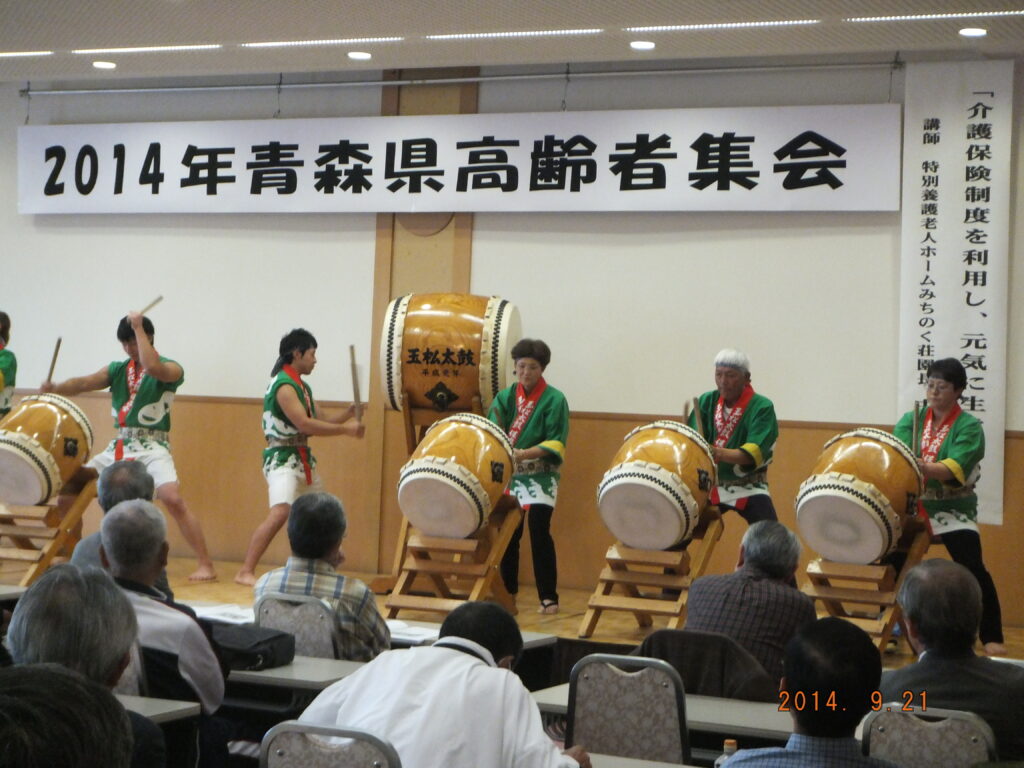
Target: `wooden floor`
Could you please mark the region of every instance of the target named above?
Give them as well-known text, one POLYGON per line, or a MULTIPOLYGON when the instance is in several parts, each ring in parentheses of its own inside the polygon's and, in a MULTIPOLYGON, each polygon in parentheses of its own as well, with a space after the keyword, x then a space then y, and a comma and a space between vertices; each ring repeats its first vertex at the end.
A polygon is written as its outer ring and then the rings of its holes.
MULTIPOLYGON (((168 565, 169 580, 177 600, 204 600, 228 603, 251 604, 253 599, 251 588, 235 584, 232 579, 240 563, 216 561, 219 581, 205 583, 189 583, 187 577, 196 564, 191 559, 173 558, 168 565)), ((537 614, 538 601, 531 585, 524 585, 519 595, 519 611, 517 619, 521 629, 552 634, 561 637, 576 638, 591 592, 579 590, 560 590, 561 612, 555 615, 537 614)), ((604 612, 590 640, 605 642, 639 644, 650 630, 640 630, 631 614, 623 612, 604 612)), ((1006 627, 1004 631, 1011 658, 1024 658, 1024 628, 1006 627)), ((884 654, 883 663, 886 668, 898 668, 912 662, 914 657, 905 643, 901 643, 898 650, 884 654)), ((403 611, 398 618, 440 621, 442 614, 426 612, 403 611)), ((0 583, 17 583, 19 573, 5 569, 0 575, 0 583)), ((667 620, 655 617, 653 630, 664 627, 667 620)), ((352 574, 370 582, 374 574, 352 574)), ((378 606, 384 610, 384 595, 377 595, 378 606)), ((273 565, 257 569, 259 574, 272 569, 273 565)))

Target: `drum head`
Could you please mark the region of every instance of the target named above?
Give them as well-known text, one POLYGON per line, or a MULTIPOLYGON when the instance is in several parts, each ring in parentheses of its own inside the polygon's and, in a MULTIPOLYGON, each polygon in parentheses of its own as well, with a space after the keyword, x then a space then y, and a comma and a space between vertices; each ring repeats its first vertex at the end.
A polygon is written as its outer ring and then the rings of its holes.
POLYGON ((34 441, 19 433, 12 433, 0 430, 0 502, 26 506, 40 504, 46 501, 55 490, 54 486, 60 476, 51 456, 34 441))
POLYGON ((868 564, 876 560, 888 551, 888 542, 882 525, 874 515, 868 513, 855 501, 838 497, 819 496, 805 501, 797 510, 798 524, 801 534, 809 546, 827 560, 842 563, 868 564))
POLYGON ((412 526, 428 535, 450 538, 465 538, 480 528, 480 518, 476 506, 457 488, 431 476, 421 475, 409 478, 401 483, 398 495, 399 506, 412 526))
POLYGON ((655 550, 668 548, 687 538, 696 522, 697 505, 687 486, 678 477, 656 464, 639 462, 628 462, 615 467, 607 472, 598 489, 599 512, 608 530, 627 546, 639 549, 655 550))

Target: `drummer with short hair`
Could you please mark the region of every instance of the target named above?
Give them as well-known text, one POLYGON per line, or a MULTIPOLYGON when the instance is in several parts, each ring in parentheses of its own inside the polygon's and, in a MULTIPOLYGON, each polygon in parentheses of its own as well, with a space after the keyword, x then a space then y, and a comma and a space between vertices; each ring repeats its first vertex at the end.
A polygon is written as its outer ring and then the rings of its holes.
POLYGON ((987 655, 1006 655, 1002 628, 1000 603, 993 579, 983 563, 981 541, 977 523, 977 497, 975 487, 980 475, 980 463, 986 450, 982 423, 971 414, 962 410, 959 400, 967 385, 966 371, 956 358, 946 358, 933 361, 926 371, 926 392, 927 408, 917 424, 917 435, 913 435, 914 411, 905 413, 894 428, 894 434, 909 446, 916 444, 920 446, 917 462, 925 481, 921 504, 928 516, 933 534, 939 536, 954 561, 968 568, 978 581, 982 592, 982 613, 979 636, 987 655))
MULTIPOLYGON (((555 504, 569 426, 569 410, 565 396, 545 381, 543 373, 550 361, 551 353, 547 344, 541 340, 521 339, 511 350, 517 382, 497 394, 490 409, 489 418, 506 432, 513 447, 514 469, 509 491, 527 512, 535 577, 540 603, 538 612, 548 614, 558 613, 557 564, 554 542, 550 533, 550 523, 555 504)), ((519 548, 523 527, 522 522, 515 532, 501 563, 502 578, 507 590, 513 595, 518 592, 519 548)))
POLYGON ((288 519, 292 504, 298 496, 308 492, 324 490, 316 469, 316 461, 308 445, 308 437, 344 435, 360 438, 365 434, 365 425, 359 420, 347 423, 357 416, 354 404, 344 411, 328 415, 318 411, 310 387, 301 377, 311 373, 316 365, 317 341, 309 331, 298 327, 285 335, 279 343, 279 355, 271 371, 272 378, 265 393, 262 423, 267 446, 263 452, 263 472, 268 484, 270 510, 268 516, 253 533, 243 564, 234 579, 239 584, 252 585, 256 584, 255 568, 274 537, 288 519))
POLYGON ((200 522, 189 510, 182 496, 169 444, 170 410, 176 392, 184 380, 183 367, 175 361, 159 355, 153 345, 155 331, 152 321, 136 312, 130 312, 118 323, 117 338, 128 356, 127 360, 114 361, 93 374, 68 379, 59 383, 44 381, 40 389, 44 392, 72 396, 86 392, 110 389, 114 419, 118 434, 104 452, 98 454, 71 478, 59 494, 58 509, 65 512, 86 482, 116 460, 138 460, 145 466, 156 484, 156 495, 177 523, 186 541, 198 556, 198 567, 188 578, 193 581, 216 580, 215 568, 209 555, 200 522))
POLYGON ((690 415, 689 426, 696 428, 699 411, 704 437, 709 443, 717 466, 718 485, 712 490, 710 501, 723 511, 734 509, 750 524, 762 520, 778 520, 767 485, 767 467, 771 463, 778 434, 778 425, 772 401, 752 389, 749 358, 741 351, 727 348, 720 351, 714 360, 716 389, 702 394, 698 401, 698 409, 690 415))
POLYGON ((10 338, 11 321, 7 313, 0 311, 0 420, 10 412, 16 379, 17 361, 14 353, 7 348, 10 338))

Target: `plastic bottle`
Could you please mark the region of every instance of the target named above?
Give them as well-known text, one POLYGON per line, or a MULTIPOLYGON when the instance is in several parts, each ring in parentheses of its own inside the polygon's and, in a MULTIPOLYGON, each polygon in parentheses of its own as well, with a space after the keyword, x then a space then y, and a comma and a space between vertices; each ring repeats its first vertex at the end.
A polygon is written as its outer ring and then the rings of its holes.
POLYGON ((724 739, 723 752, 714 762, 714 767, 718 768, 724 764, 737 750, 737 741, 734 739, 724 739))

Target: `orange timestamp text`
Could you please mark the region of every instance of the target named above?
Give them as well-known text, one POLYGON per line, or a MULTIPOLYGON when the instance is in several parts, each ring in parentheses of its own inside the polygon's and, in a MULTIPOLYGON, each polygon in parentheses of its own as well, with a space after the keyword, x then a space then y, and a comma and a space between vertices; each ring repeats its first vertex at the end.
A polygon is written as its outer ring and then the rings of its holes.
MULTIPOLYGON (((834 711, 845 711, 845 707, 839 704, 835 691, 825 692, 814 691, 809 693, 798 691, 793 692, 784 690, 779 692, 780 703, 778 709, 783 712, 796 711, 822 711, 826 709, 834 711)), ((900 693, 900 701, 894 701, 886 704, 880 690, 871 691, 871 710, 876 711, 901 711, 906 712, 927 711, 927 692, 923 690, 918 692, 905 690, 900 693)))

